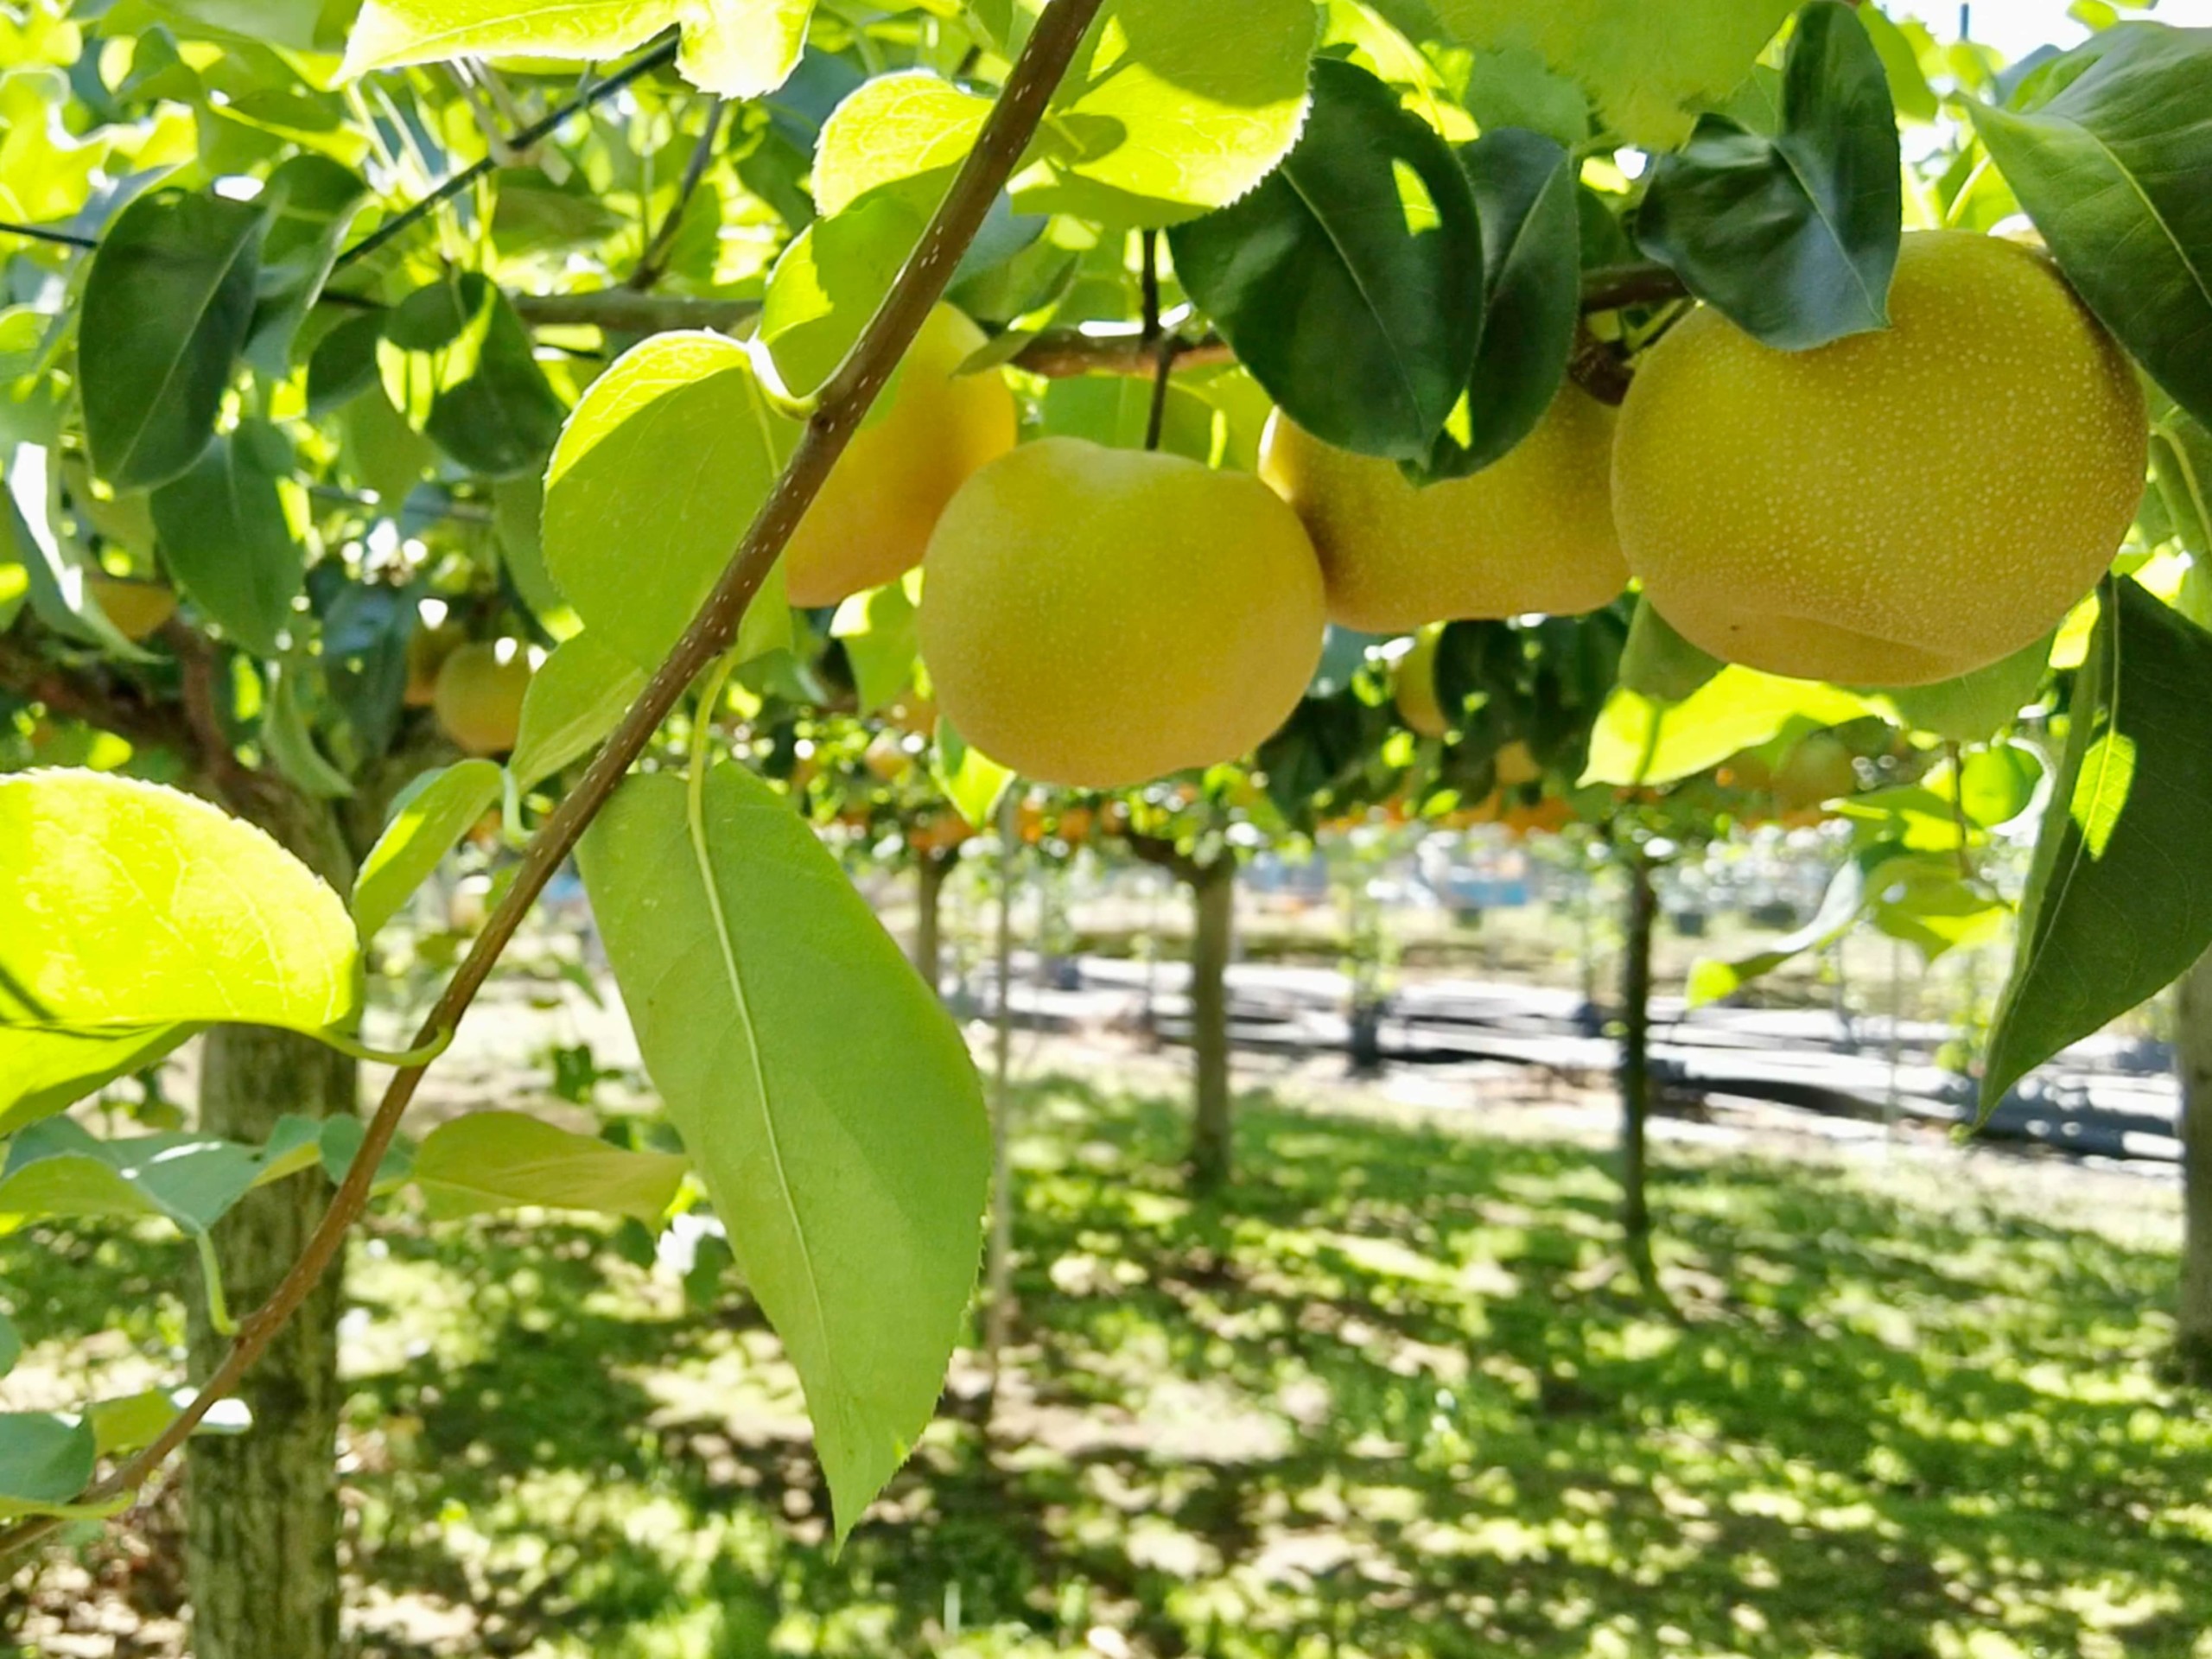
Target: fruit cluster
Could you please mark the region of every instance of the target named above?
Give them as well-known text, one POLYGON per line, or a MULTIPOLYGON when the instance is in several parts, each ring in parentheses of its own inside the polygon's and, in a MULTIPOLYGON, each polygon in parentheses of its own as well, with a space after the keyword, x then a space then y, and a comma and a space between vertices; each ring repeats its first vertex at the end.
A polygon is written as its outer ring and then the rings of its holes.
MULTIPOLYGON (((1325 622, 1371 632, 1410 632, 1447 620, 1580 613, 1610 603, 1633 581, 1677 632, 1715 657, 1781 675, 1867 686, 1921 685, 1963 675, 2030 646, 2054 629, 2107 567, 2140 499, 2147 443, 2143 395, 2124 356, 2038 251, 2011 241, 1952 232, 1905 238, 1885 329, 1796 354, 1765 347, 1707 308, 1693 312, 1649 353, 1618 416, 1572 385, 1515 453, 1475 477, 1418 489, 1391 463, 1332 448, 1276 415, 1257 479, 1176 458, 1056 437, 1016 447, 1014 397, 998 376, 956 373, 982 337, 955 312, 933 316, 893 397, 802 528, 789 568, 795 600, 823 605, 925 565, 920 640, 944 713, 981 749, 1037 780, 1107 789, 1245 754, 1294 709, 1319 661, 1325 622)), ((1449 723, 1418 687, 1408 704, 1433 731, 1449 723)))

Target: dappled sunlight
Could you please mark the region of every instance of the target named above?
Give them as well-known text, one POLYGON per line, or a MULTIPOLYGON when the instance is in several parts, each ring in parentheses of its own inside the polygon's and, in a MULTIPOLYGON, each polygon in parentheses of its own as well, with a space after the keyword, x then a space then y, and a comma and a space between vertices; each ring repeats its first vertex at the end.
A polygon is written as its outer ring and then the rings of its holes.
MULTIPOLYGON (((1243 1114, 1239 1185, 1214 1205, 1183 1197, 1179 1109, 1056 1078, 1025 1092, 1018 1328, 987 1427, 981 1362, 963 1355, 944 1414, 839 1560, 794 1378, 731 1274, 676 1278, 615 1232, 388 1223, 356 1257, 346 1478, 357 1617, 379 1653, 569 1656, 1207 1654, 1230 1659, 1364 1654, 2160 1655, 2202 1659, 2212 1596, 2212 1408, 2161 1379, 2171 1261, 2156 1249, 2057 1224, 1986 1180, 1964 1192, 1871 1170, 1675 1154, 1656 1189, 1662 1306, 1618 1268, 1605 1163, 1575 1147, 1491 1141, 1255 1102, 1243 1114)), ((73 1296, 135 1281, 130 1246, 71 1251, 73 1296)))

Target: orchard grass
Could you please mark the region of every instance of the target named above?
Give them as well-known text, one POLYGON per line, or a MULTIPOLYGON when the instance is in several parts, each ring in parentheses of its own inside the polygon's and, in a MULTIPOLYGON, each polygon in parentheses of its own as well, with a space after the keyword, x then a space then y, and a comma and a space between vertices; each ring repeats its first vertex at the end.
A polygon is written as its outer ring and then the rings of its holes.
MULTIPOLYGON (((1666 1308, 1615 1269, 1615 1189, 1602 1156, 1576 1147, 1252 1097, 1241 1115, 1238 1183, 1218 1208, 1183 1196, 1184 1115, 1168 1093, 1117 1092, 1086 1070, 1025 1087, 1019 1324, 987 1452, 977 1367, 963 1356, 946 1413, 838 1560, 798 1394, 757 1310, 711 1258, 690 1288, 611 1229, 380 1217, 354 1250, 346 1356, 349 1616, 375 1653, 648 1656, 1122 1652, 1246 1659, 1314 1655, 2171 1656, 2212 1655, 2212 1403, 2169 1379, 2171 1199, 2159 1189, 1993 1156, 1859 1160, 1722 1154, 1665 1145, 1653 1190, 1666 1308)), ((10 1255, 18 1320, 46 1330, 119 1329, 143 1353, 173 1332, 163 1247, 54 1232, 10 1255)), ((0 1643, 54 1611, 60 1567, 10 1605, 0 1643)), ((27 1357, 25 1375, 68 1358, 48 1347, 27 1357)))

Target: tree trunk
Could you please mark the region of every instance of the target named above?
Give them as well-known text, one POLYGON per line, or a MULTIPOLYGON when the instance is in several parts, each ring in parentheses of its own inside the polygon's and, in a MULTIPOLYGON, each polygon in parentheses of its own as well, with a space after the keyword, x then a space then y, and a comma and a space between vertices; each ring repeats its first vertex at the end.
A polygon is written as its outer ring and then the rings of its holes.
MULTIPOLYGON (((202 1436, 189 1443, 188 1566, 195 1659, 335 1659, 340 1649, 335 1442, 341 1397, 336 1359, 341 1277, 335 1265, 245 1379, 240 1395, 253 1414, 251 1430, 237 1437, 202 1436)), ((324 1116, 356 1109, 357 1070, 354 1062, 304 1037, 252 1028, 218 1027, 204 1039, 199 1124, 204 1132, 260 1143, 286 1111, 324 1116)), ((239 1314, 260 1305, 299 1255, 329 1199, 328 1182, 317 1167, 249 1195, 214 1230, 214 1247, 229 1306, 239 1314)), ((210 1372, 230 1344, 212 1329, 203 1295, 192 1307, 191 1357, 195 1377, 210 1372)))
POLYGON ((911 956, 915 966, 934 993, 940 989, 943 975, 943 953, 941 924, 942 897, 945 883, 957 862, 958 855, 922 852, 917 864, 917 918, 911 956))
POLYGON ((1230 1083, 1227 970, 1233 949, 1236 863, 1233 855, 1225 855, 1216 862, 1198 870, 1192 882, 1194 916, 1190 990, 1195 1074, 1195 1107, 1192 1166, 1194 1188, 1202 1193, 1217 1191, 1227 1184, 1232 1170, 1233 1106, 1230 1083))
POLYGON ((2177 1007, 2177 1053, 2183 1093, 2182 1122, 2184 1230, 2177 1333, 2177 1357, 2185 1373, 2198 1382, 2212 1387, 2212 955, 2206 956, 2182 980, 2177 1007))
POLYGON ((1649 1012, 1656 895, 1649 861, 1640 848, 1629 855, 1629 906, 1623 961, 1623 1006, 1624 1032, 1620 1077, 1623 1111, 1622 1138, 1623 1226, 1632 1246, 1639 1246, 1648 1238, 1650 1224, 1646 1196, 1646 1132, 1650 1104, 1650 1079, 1649 1062, 1649 1012))

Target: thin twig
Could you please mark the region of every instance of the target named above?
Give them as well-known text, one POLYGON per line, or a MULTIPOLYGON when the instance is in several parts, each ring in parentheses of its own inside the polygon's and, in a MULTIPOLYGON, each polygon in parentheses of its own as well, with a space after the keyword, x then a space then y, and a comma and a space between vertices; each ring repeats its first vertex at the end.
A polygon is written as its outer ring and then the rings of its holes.
POLYGON ((1180 341, 1163 329, 1161 320, 1158 231, 1146 231, 1143 242, 1143 339, 1151 343, 1156 354, 1144 448, 1156 452, 1162 442, 1168 398, 1180 341))
POLYGON ((626 286, 640 294, 652 289, 664 272, 665 261, 679 232, 683 218, 711 162, 725 106, 720 98, 709 97, 704 126, 688 162, 676 197, 626 286))
MULTIPOLYGON (((711 596, 579 783, 546 820, 525 852, 507 893, 422 1027, 416 1046, 427 1046, 456 1028, 537 899, 698 675, 728 649, 748 606, 933 308, 1030 140, 1103 0, 1049 0, 945 200, 861 340, 825 389, 788 466, 741 542, 711 596)), ((300 1257, 264 1305, 242 1320, 237 1341, 194 1398, 154 1442, 89 1489, 82 1501, 94 1503, 134 1490, 182 1445, 216 1402, 227 1396, 325 1274, 369 1202, 374 1174, 429 1067, 405 1066, 394 1074, 345 1179, 300 1257)), ((50 1535, 62 1522, 41 1516, 0 1532, 0 1560, 50 1535)))
POLYGON ((0 233, 17 236, 37 241, 81 250, 91 250, 98 247, 98 238, 79 233, 0 220, 0 233))
MULTIPOLYGON (((508 142, 510 150, 526 150, 556 130, 571 118, 610 98, 641 77, 674 60, 681 42, 673 37, 515 134, 508 142)), ((348 266, 378 250, 494 169, 498 163, 495 156, 490 154, 447 178, 431 192, 341 252, 332 265, 333 271, 348 266)))

